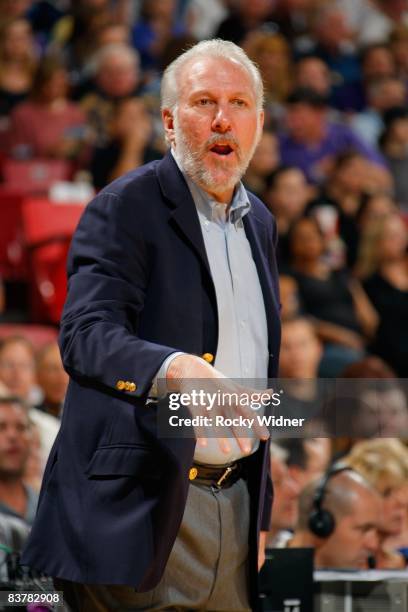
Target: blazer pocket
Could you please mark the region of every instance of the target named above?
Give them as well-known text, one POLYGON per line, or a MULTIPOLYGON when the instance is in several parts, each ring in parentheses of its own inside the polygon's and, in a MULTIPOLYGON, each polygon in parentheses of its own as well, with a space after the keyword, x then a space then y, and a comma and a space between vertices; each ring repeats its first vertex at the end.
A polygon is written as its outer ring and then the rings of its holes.
POLYGON ((158 479, 162 476, 162 471, 159 459, 151 449, 147 447, 119 446, 108 446, 97 448, 87 466, 85 473, 89 479, 93 479, 125 476, 134 477, 145 480, 148 479, 158 479))

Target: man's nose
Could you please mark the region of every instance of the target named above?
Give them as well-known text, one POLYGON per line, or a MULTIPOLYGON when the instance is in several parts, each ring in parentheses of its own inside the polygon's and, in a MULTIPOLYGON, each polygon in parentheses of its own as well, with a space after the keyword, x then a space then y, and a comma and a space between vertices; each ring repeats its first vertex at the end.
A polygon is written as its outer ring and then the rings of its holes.
POLYGON ((301 490, 301 486, 300 485, 296 480, 292 478, 288 478, 287 484, 289 492, 292 498, 297 498, 300 494, 301 490))
POLYGON ((11 426, 9 426, 5 428, 4 432, 5 436, 8 441, 13 441, 17 439, 18 438, 18 434, 17 429, 11 426))
POLYGON ((231 123, 229 113, 227 108, 223 105, 217 105, 216 112, 212 124, 212 131, 224 133, 231 129, 231 123))
POLYGON ((367 549, 371 552, 376 552, 379 546, 379 538, 378 533, 376 529, 371 529, 373 530, 369 530, 366 534, 365 541, 365 545, 367 549))

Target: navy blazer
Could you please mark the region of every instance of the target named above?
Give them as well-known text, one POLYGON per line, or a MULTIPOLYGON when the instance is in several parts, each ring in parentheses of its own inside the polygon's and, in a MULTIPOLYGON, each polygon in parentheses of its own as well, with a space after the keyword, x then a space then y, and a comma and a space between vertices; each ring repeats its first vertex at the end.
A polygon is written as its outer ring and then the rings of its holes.
MULTIPOLYGON (((83 583, 134 585, 140 592, 153 588, 160 580, 182 519, 189 485, 188 473, 193 459, 195 440, 160 439, 156 433, 156 405, 145 402, 152 380, 164 359, 175 350, 200 355, 206 352, 216 354, 218 333, 217 304, 197 212, 187 185, 172 156, 168 153, 164 158, 141 167, 110 184, 87 206, 73 239, 68 262, 68 295, 61 323, 60 344, 63 363, 70 376, 60 431, 49 457, 43 481, 37 515, 22 561, 49 575, 83 583)), ((276 227, 272 216, 259 200, 250 193, 252 209, 243 220, 262 288, 267 316, 270 360, 269 376, 276 376, 280 338, 277 271, 275 260, 276 227)), ((272 495, 267 475, 269 463, 268 445, 262 442, 259 450, 251 456, 248 484, 251 498, 251 568, 256 568, 256 534, 260 527, 268 528, 272 495)))

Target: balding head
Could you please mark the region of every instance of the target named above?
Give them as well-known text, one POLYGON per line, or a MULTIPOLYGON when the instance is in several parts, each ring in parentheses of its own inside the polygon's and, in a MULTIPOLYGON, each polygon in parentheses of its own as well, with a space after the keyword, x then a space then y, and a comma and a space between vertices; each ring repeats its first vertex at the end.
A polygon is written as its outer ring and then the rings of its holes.
POLYGON ((333 475, 329 480, 322 496, 321 508, 328 511, 333 515, 335 522, 334 532, 326 538, 321 538, 312 533, 309 526, 310 514, 316 509, 315 500, 316 493, 322 481, 312 483, 302 492, 299 503, 299 531, 309 534, 309 540, 315 548, 315 566, 323 568, 366 568, 368 556, 374 555, 378 547, 378 540, 377 527, 381 511, 380 498, 378 494, 365 479, 355 472, 349 470, 333 475))
MULTIPOLYGON (((322 504, 322 508, 331 512, 337 522, 345 516, 353 513, 354 506, 359 499, 363 496, 375 494, 374 490, 368 482, 359 474, 351 470, 347 470, 333 476, 329 481, 325 489, 322 504)), ((302 492, 299 501, 299 527, 303 529, 308 529, 309 517, 313 510, 315 495, 322 482, 321 478, 308 484, 302 492)))

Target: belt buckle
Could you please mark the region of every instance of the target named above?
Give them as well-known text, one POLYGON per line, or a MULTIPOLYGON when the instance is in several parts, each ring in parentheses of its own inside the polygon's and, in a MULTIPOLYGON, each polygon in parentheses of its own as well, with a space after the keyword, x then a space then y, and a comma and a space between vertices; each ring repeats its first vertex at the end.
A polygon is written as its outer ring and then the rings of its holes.
POLYGON ((221 487, 222 483, 226 480, 236 467, 236 465, 232 466, 227 466, 224 472, 216 483, 216 486, 219 490, 221 487))

